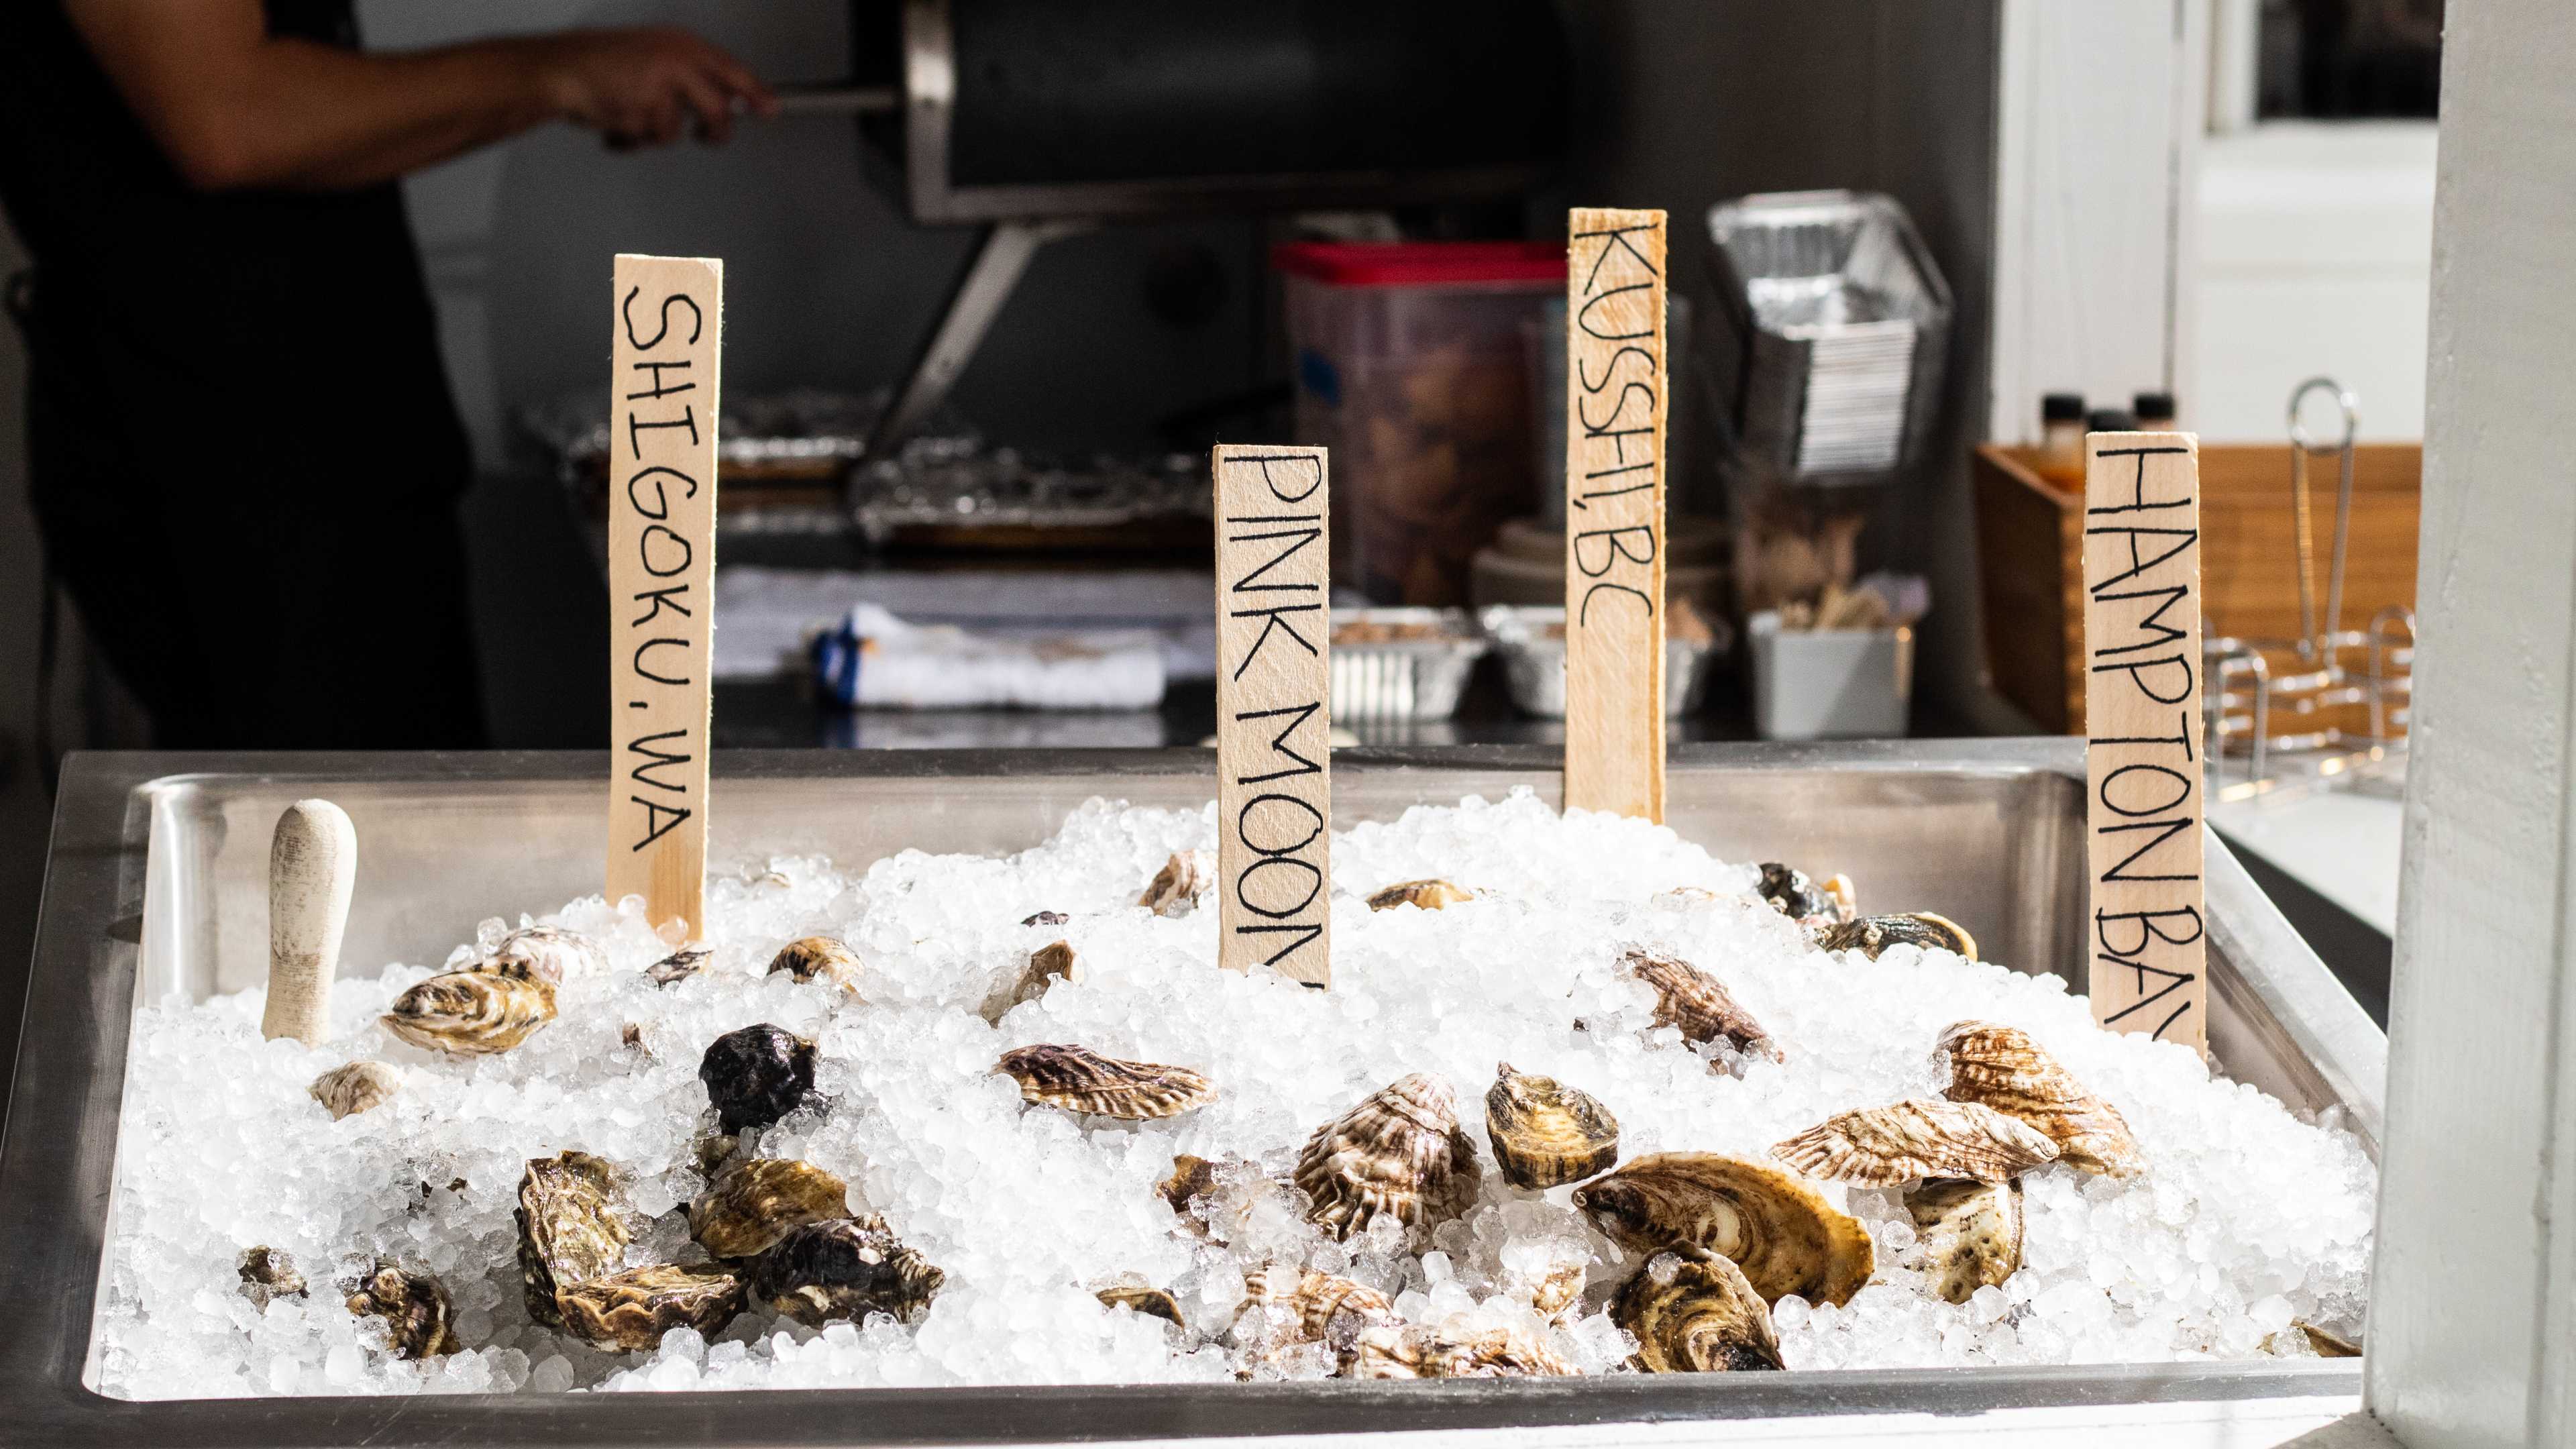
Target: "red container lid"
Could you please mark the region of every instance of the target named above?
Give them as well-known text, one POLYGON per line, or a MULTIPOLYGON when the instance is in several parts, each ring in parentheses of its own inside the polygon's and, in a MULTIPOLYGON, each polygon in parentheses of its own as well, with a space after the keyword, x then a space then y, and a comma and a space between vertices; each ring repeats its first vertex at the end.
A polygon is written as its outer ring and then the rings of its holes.
POLYGON ((1280 271, 1337 286, 1432 286, 1510 283, 1552 283, 1562 287, 1567 276, 1567 250, 1558 242, 1478 241, 1373 243, 1295 242, 1274 246, 1271 262, 1280 271))

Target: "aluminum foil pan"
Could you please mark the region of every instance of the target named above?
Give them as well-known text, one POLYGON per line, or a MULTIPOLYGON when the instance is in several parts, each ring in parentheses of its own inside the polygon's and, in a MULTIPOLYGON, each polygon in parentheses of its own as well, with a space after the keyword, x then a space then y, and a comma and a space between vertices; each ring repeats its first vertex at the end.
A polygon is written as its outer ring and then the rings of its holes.
MULTIPOLYGON (((783 394, 726 396, 717 428, 719 465, 725 483, 777 479, 836 480, 864 451, 866 438, 887 400, 883 390, 863 397, 802 387, 783 394)), ((567 485, 605 475, 609 448, 609 398, 603 387, 519 410, 516 421, 524 438, 540 450, 567 485)))
POLYGON ((1419 607, 1334 608, 1329 666, 1332 714, 1336 720, 1362 719, 1441 720, 1454 715, 1476 660, 1488 651, 1488 642, 1466 610, 1419 607))
POLYGON ((1057 459, 1009 448, 988 448, 972 436, 914 437, 892 458, 862 464, 851 472, 845 497, 849 518, 873 542, 883 543, 904 532, 1107 529, 1153 520, 1192 519, 1204 535, 1212 497, 1203 455, 1176 453, 1143 460, 1106 455, 1077 460, 1057 459))
POLYGON ((1701 373, 1712 419, 1739 459, 1804 482, 1870 483, 1919 458, 1937 408, 1953 304, 1949 288, 1902 208, 1885 195, 1836 190, 1752 195, 1717 205, 1708 212, 1708 266, 1720 303, 1714 325, 1702 329, 1701 373))
MULTIPOLYGON (((1566 714, 1564 607, 1497 605, 1483 609, 1477 617, 1502 659, 1512 700, 1522 712, 1539 718, 1560 719, 1566 714)), ((1711 637, 1700 639, 1669 632, 1666 641, 1666 717, 1679 717, 1697 711, 1705 697, 1714 661, 1726 640, 1717 632, 1726 628, 1722 620, 1706 625, 1711 637)))

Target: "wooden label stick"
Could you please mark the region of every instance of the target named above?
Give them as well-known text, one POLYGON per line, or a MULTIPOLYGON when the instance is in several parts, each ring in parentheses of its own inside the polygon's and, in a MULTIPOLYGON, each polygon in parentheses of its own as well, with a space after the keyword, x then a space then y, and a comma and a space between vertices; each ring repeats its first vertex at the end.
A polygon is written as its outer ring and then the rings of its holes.
POLYGON ((1664 511, 1667 400, 1665 212, 1578 208, 1570 212, 1567 332, 1567 487, 1565 805, 1663 821, 1665 802, 1664 511))
POLYGON ((2092 433, 2088 439, 2084 554, 2089 868, 2092 920, 2090 998, 2097 1021, 2111 1029, 2144 1033, 2206 1052, 2201 633, 2197 438, 2189 433, 2092 433))
POLYGON ((606 896, 611 903, 640 894, 657 929, 677 922, 686 940, 701 935, 708 812, 711 615, 715 537, 722 261, 620 254, 614 264, 609 525, 611 747, 606 896))
POLYGON ((1330 841, 1328 459, 1323 448, 1219 445, 1213 455, 1216 549, 1219 962, 1233 971, 1264 963, 1309 986, 1329 985, 1330 841))

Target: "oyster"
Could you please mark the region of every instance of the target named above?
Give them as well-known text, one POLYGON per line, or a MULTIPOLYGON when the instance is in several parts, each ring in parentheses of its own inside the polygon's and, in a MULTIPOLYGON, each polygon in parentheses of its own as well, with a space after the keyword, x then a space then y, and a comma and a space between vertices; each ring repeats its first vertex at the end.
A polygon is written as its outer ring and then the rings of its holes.
POLYGON ((1173 1173, 1156 1184, 1156 1191, 1181 1218, 1196 1222, 1191 1203, 1215 1186, 1215 1164, 1203 1158, 1189 1154, 1175 1155, 1173 1173))
POLYGON ((532 926, 507 934, 484 959, 470 969, 543 981, 552 986, 560 986, 569 974, 605 972, 608 960, 602 947, 585 935, 557 926, 532 926))
MULTIPOLYGON (((1345 1277, 1275 1263, 1246 1276, 1246 1309, 1271 1310, 1262 1322, 1268 1327, 1284 1331, 1286 1342, 1321 1342, 1347 1361, 1361 1335, 1372 1328, 1399 1324, 1391 1301, 1380 1291, 1345 1277)), ((1246 1334, 1239 1324, 1238 1336, 1261 1337, 1246 1334)))
POLYGON ((1077 955, 1066 941, 1057 941, 1032 953, 1015 979, 1007 986, 991 994, 981 1006, 981 1013, 988 1022, 996 1024, 1013 1006, 1040 998, 1058 981, 1077 983, 1084 979, 1077 955))
POLYGON ((323 1074, 310 1085, 309 1094, 327 1109, 335 1120, 372 1109, 390 1099, 400 1087, 401 1077, 397 1070, 383 1063, 361 1059, 323 1074))
POLYGON ((1124 1306, 1139 1314, 1161 1318, 1177 1326, 1183 1325, 1183 1320, 1176 1300, 1168 1292, 1141 1284, 1121 1283, 1097 1290, 1095 1295, 1104 1306, 1114 1308, 1124 1306))
POLYGON ((1488 1139, 1505 1178, 1517 1187, 1539 1189, 1587 1178, 1609 1169, 1617 1161, 1618 1121, 1597 1099, 1548 1077, 1520 1074, 1504 1062, 1485 1098, 1488 1139))
POLYGON ((1472 893, 1448 881, 1439 879, 1422 879, 1389 886, 1370 895, 1366 902, 1372 911, 1381 911, 1410 904, 1424 910, 1438 910, 1473 899, 1472 893))
POLYGON ((1453 1094, 1446 1083, 1426 1074, 1404 1076, 1312 1133, 1297 1162, 1293 1180, 1309 1197, 1308 1217, 1337 1239, 1346 1239, 1379 1213, 1392 1213, 1408 1226, 1453 1213, 1474 1196, 1478 1174, 1473 1144, 1457 1123, 1453 1094))
POLYGON ((810 1326, 882 1312, 908 1322, 920 1317, 944 1282, 944 1273, 894 1237, 882 1218, 872 1215, 807 1223, 790 1230, 752 1264, 749 1291, 779 1312, 810 1326))
POLYGON ((1160 916, 1177 917, 1188 913, 1208 883, 1194 852, 1183 851, 1173 853, 1138 898, 1137 904, 1160 916))
POLYGON ((1147 1120, 1172 1116, 1203 1106, 1215 1098, 1215 1090, 1204 1076, 1187 1068, 1111 1059, 1079 1046, 1040 1044, 1019 1048, 1005 1054, 994 1069, 1018 1081, 1024 1102, 1126 1120, 1147 1120))
POLYGON ((1684 1249, 1657 1254, 1622 1286, 1610 1307, 1615 1323, 1639 1341, 1633 1364, 1644 1372, 1715 1372, 1777 1370, 1784 1368, 1767 1302, 1733 1261, 1715 1254, 1684 1249))
POLYGON ((1904 1202, 1920 1235, 1908 1263, 1929 1275, 1931 1290, 1950 1304, 1966 1303, 1980 1286, 2001 1286, 2021 1265, 2025 1222, 2020 1182, 1996 1184, 1963 1179, 1930 1180, 1905 1192, 1904 1202))
POLYGON ((1656 1026, 1675 1026, 1687 1042, 1704 1043, 1722 1040, 1738 1053, 1779 1062, 1786 1056, 1759 1023, 1732 996, 1716 978, 1685 961, 1632 948, 1623 955, 1623 965, 1657 992, 1658 1002, 1653 1021, 1656 1026))
POLYGON ((1810 1176, 1880 1186, 1894 1186, 1919 1179, 1960 1177, 1999 1183, 2059 1156, 2056 1144, 2022 1121, 1979 1104, 1913 1097, 1887 1106, 1841 1113, 1772 1147, 1772 1154, 1791 1167, 1810 1176))
POLYGON ((1827 951, 1859 949, 1873 961, 1893 945, 1912 945, 1922 949, 1950 951, 1972 962, 1978 959, 1975 942, 1966 930, 1939 915, 1922 912, 1861 917, 1826 925, 1814 933, 1815 944, 1827 951))
POLYGON ((238 1264, 239 1292, 255 1306, 264 1310, 271 1301, 280 1298, 300 1298, 306 1296, 308 1285, 285 1253, 265 1246, 256 1246, 244 1252, 238 1264))
POLYGON ((353 1314, 383 1318, 389 1332, 393 1352, 401 1359, 417 1359, 453 1353, 461 1347, 450 1328, 451 1306, 447 1292, 434 1276, 405 1269, 391 1259, 377 1258, 367 1276, 352 1285, 345 1304, 353 1314))
POLYGON ((1951 1081, 1944 1094, 1954 1101, 1975 1102, 2016 1117, 2049 1137, 2060 1147, 2059 1161, 2080 1171, 2116 1177, 2128 1177, 2144 1169, 2143 1157, 2129 1127, 2116 1109, 2084 1087, 2057 1060, 2017 1028, 1970 1019, 1946 1027, 1935 1050, 1950 1058, 1951 1081))
POLYGON ((821 980, 856 995, 861 964, 855 952, 845 943, 834 937, 815 935, 791 941, 774 956, 767 970, 772 974, 784 972, 800 983, 821 980))
POLYGON ((1793 1292, 1813 1303, 1843 1304, 1867 1282, 1875 1263, 1871 1238, 1861 1222, 1831 1206, 1813 1187, 1773 1167, 1716 1154, 1684 1152, 1643 1156, 1575 1190, 1573 1200, 1604 1234, 1631 1251, 1650 1253, 1676 1247, 1705 1249, 1734 1261, 1766 1304, 1793 1292))
POLYGON ((772 1125, 803 1102, 813 1090, 815 1067, 814 1044, 772 1024, 760 1023, 720 1036, 706 1049, 698 1073, 719 1116, 722 1131, 731 1134, 772 1125))
POLYGON ((1563 1323, 1572 1316, 1569 1311, 1578 1305, 1588 1284, 1588 1264, 1564 1260, 1551 1266, 1531 1289, 1528 1299, 1534 1311, 1551 1322, 1563 1323))
POLYGON ((1384 1324, 1365 1329, 1355 1341, 1344 1376, 1357 1379, 1491 1378, 1576 1375, 1581 1371, 1546 1346, 1516 1329, 1504 1327, 1455 1338, 1423 1326, 1384 1324))
POLYGON ((1800 871, 1779 862, 1765 862, 1760 865, 1760 878, 1756 890, 1761 899, 1780 913, 1804 925, 1817 926, 1837 924, 1852 919, 1855 914, 1855 892, 1848 877, 1838 874, 1819 884, 1800 871))
POLYGON ((685 1267, 665 1264, 642 1267, 565 1286, 558 1294, 562 1326, 570 1334, 602 1349, 637 1353, 657 1348, 668 1330, 686 1326, 712 1338, 740 1312, 744 1304, 743 1280, 731 1269, 712 1266, 685 1267))
POLYGON ((630 1234, 614 1200, 617 1186, 613 1167, 587 1152, 567 1151, 553 1158, 528 1160, 519 1185, 515 1218, 524 1298, 531 1319, 544 1326, 560 1326, 559 1293, 575 1284, 615 1272, 622 1264, 630 1234))
POLYGON ((1070 917, 1065 913, 1052 910, 1041 910, 1022 920, 1021 926, 1048 926, 1068 924, 1070 917))
POLYGON ((2363 1356, 2363 1348, 2357 1340, 2332 1331, 2307 1320, 2294 1318, 2291 1326, 2300 1332, 2317 1356, 2325 1358, 2350 1358, 2363 1356))
POLYGON ((687 1209, 691 1237, 718 1259, 744 1259, 766 1251, 790 1230, 806 1223, 851 1217, 846 1185, 837 1175, 803 1160, 770 1158, 747 1160, 725 1169, 687 1209))
POLYGON ((381 1021, 397 1038, 421 1047, 457 1054, 490 1054, 508 1050, 551 1021, 556 1014, 555 988, 541 978, 465 969, 434 976, 417 983, 397 997, 381 1021))
POLYGON ((648 976, 658 986, 667 987, 698 973, 714 955, 711 949, 702 947, 690 947, 675 952, 648 968, 648 976))

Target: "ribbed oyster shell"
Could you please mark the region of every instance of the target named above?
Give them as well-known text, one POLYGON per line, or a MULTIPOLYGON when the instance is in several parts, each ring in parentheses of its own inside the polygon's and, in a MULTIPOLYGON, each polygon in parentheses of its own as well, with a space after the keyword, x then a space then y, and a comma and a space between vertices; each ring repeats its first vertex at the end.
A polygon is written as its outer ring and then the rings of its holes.
POLYGON ((1859 949, 1873 961, 1892 945, 1913 945, 1926 950, 1948 950, 1972 962, 1978 959, 1976 943, 1965 929, 1939 915, 1921 912, 1861 917, 1825 926, 1813 933, 1816 944, 1827 951, 1859 949))
POLYGON ((1813 1303, 1843 1304, 1866 1283, 1875 1264, 1873 1242, 1861 1222, 1831 1206, 1813 1187, 1773 1167, 1714 1153, 1659 1153, 1639 1158, 1575 1190, 1572 1201, 1608 1236, 1630 1251, 1650 1253, 1673 1247, 1698 1248, 1734 1260, 1766 1304, 1793 1292, 1813 1303))
POLYGON ((753 1263, 750 1292, 782 1314, 812 1326, 882 1311, 908 1323, 924 1313, 943 1282, 946 1274, 896 1238, 881 1217, 873 1215, 808 1223, 792 1229, 753 1263))
POLYGON ((746 1259, 765 1251, 792 1229, 805 1223, 850 1217, 846 1183, 836 1175, 807 1161, 764 1157, 745 1161, 726 1168, 688 1208, 691 1237, 718 1259, 746 1259))
POLYGON ((831 936, 815 935, 791 941, 774 956, 767 970, 772 974, 784 972, 800 983, 821 980, 856 994, 861 964, 855 952, 845 943, 831 936))
POLYGON ((1021 926, 1062 925, 1068 923, 1070 919, 1069 915, 1061 911, 1049 910, 1041 910, 1021 920, 1021 926))
POLYGON ((641 1267, 563 1287, 558 1294, 562 1325, 568 1333, 604 1350, 635 1352, 657 1348, 668 1330, 686 1326, 712 1338, 740 1312, 745 1301, 742 1280, 734 1270, 713 1266, 685 1267, 665 1264, 641 1267))
POLYGON ((1587 1178, 1609 1169, 1617 1159, 1619 1127, 1615 1116, 1597 1099, 1548 1077, 1522 1074, 1504 1062, 1485 1098, 1488 1139, 1505 1178, 1515 1186, 1537 1190, 1587 1178))
POLYGON ((1994 1023, 1970 1020, 1952 1024, 1942 1034, 1935 1051, 1948 1055, 1952 1077, 1944 1095, 1955 1101, 1975 1102, 2016 1117, 2049 1137, 2060 1147, 2059 1161, 2083 1172, 2126 1178, 2144 1169, 2143 1156, 2128 1126, 2116 1109, 2089 1090, 2022 1030, 1994 1023))
POLYGON ((1175 1155, 1173 1173, 1156 1184, 1156 1191, 1172 1208, 1175 1214, 1196 1223, 1190 1204, 1215 1185, 1215 1164, 1206 1159, 1190 1154, 1175 1155))
POLYGON ((290 1257, 281 1251, 264 1246, 256 1246, 243 1252, 237 1268, 240 1293, 256 1307, 263 1309, 276 1298, 303 1298, 307 1292, 306 1280, 295 1268, 290 1257))
POLYGON ((1784 1367, 1768 1306, 1738 1265, 1723 1256, 1686 1249, 1657 1254, 1623 1285, 1611 1304, 1614 1321, 1639 1341, 1633 1365, 1644 1372, 1716 1372, 1778 1370, 1784 1367))
POLYGON ((1202 870, 1195 852, 1184 851, 1173 853, 1139 896, 1137 903, 1160 916, 1176 917, 1188 914, 1208 884, 1206 872, 1202 870))
POLYGON ((1908 1264, 1927 1274, 1933 1292, 1952 1304, 1966 1303, 1980 1286, 2001 1286, 2021 1265, 2025 1223, 2021 1183, 1987 1183, 1966 1179, 1940 1179, 1926 1182, 1904 1193, 1904 1203, 1919 1233, 1908 1264))
POLYGON ((1246 1276, 1244 1310, 1270 1310, 1259 1319, 1260 1327, 1274 1332, 1248 1331, 1239 1313, 1236 1337, 1266 1342, 1278 1333, 1289 1343, 1322 1343, 1347 1362, 1362 1334, 1371 1328, 1398 1324, 1392 1302, 1383 1293, 1346 1277, 1275 1263, 1246 1276))
POLYGON ((1215 1090, 1203 1074, 1181 1067, 1108 1058, 1080 1046, 1041 1044, 1016 1049, 1002 1056, 995 1069, 1015 1078, 1025 1102, 1125 1120, 1153 1120, 1193 1110, 1215 1099, 1215 1090))
POLYGON ((1434 878, 1411 881, 1388 886, 1370 895, 1366 901, 1372 911, 1382 911, 1409 904, 1424 910, 1438 910, 1473 899, 1473 893, 1448 881, 1434 878))
POLYGON ((309 1094, 327 1109, 336 1121, 372 1109, 390 1099, 400 1087, 402 1078, 396 1069, 381 1062, 362 1060, 349 1063, 321 1075, 309 1087, 309 1094))
POLYGON ((509 1050, 555 1018, 555 987, 540 978, 464 969, 427 978, 400 994, 380 1020, 395 1036, 414 1045, 455 1054, 490 1054, 509 1050))
POLYGON ((600 1157, 569 1150, 553 1158, 528 1160, 518 1190, 518 1253, 525 1303, 531 1318, 541 1325, 559 1326, 558 1294, 567 1287, 615 1272, 622 1264, 630 1235, 616 1202, 617 1184, 614 1169, 600 1157))
POLYGON ((1772 1147, 1772 1154, 1790 1167, 1811 1176, 1884 1187, 1930 1178, 1967 1178, 1996 1183, 2056 1159, 2058 1146, 2026 1123, 1982 1105, 1931 1098, 1912 1098, 1882 1107, 1843 1112, 1772 1147))
POLYGON ((1355 1341, 1344 1376, 1355 1379, 1499 1378, 1577 1375, 1581 1370, 1529 1335, 1506 1326, 1455 1338, 1425 1326, 1388 1324, 1369 1327, 1355 1341))
POLYGON ((1458 1126, 1451 1088, 1436 1077, 1413 1073, 1379 1091, 1311 1134, 1296 1164, 1294 1181, 1310 1198, 1308 1217, 1337 1239, 1346 1239, 1379 1213, 1391 1213, 1409 1227, 1453 1213, 1474 1195, 1479 1174, 1472 1141, 1458 1126))
POLYGON ((718 1037, 703 1055, 698 1074, 718 1115, 722 1130, 728 1134, 770 1126, 801 1104, 814 1089, 815 1045, 773 1024, 759 1023, 718 1037))
POLYGON ((475 964, 472 969, 545 981, 549 986, 560 986, 569 975, 606 972, 608 964, 605 951, 589 937, 559 926, 531 926, 506 934, 487 957, 475 964))
POLYGON ((1139 1314, 1161 1318, 1177 1326, 1185 1325, 1177 1301, 1166 1291, 1142 1284, 1124 1282, 1096 1290, 1095 1296, 1105 1306, 1113 1308, 1124 1306, 1139 1314))
POLYGON ((1786 1056, 1761 1025, 1716 978, 1685 961, 1634 948, 1623 955, 1624 966, 1657 992, 1658 1002, 1653 1020, 1655 1025, 1676 1027, 1686 1041, 1697 1043, 1723 1041, 1740 1054, 1779 1062, 1786 1056))
POLYGON ((380 1317, 386 1324, 395 1356, 405 1359, 420 1359, 456 1352, 461 1346, 450 1329, 451 1307, 448 1293, 432 1274, 407 1270, 391 1259, 378 1258, 366 1277, 353 1284, 345 1305, 354 1315, 380 1317))
POLYGON ((1848 877, 1838 874, 1822 882, 1813 881, 1804 873, 1779 862, 1761 862, 1757 894, 1774 909, 1805 926, 1823 926, 1848 921, 1856 914, 1854 889, 1848 877))
POLYGON ((704 947, 688 947, 675 952, 648 968, 648 976, 657 986, 668 987, 698 973, 713 956, 712 950, 704 947))
POLYGON ((1056 982, 1079 983, 1084 977, 1077 955, 1067 941, 1057 941, 1032 953, 1016 977, 1008 984, 991 994, 982 1005, 980 1014, 990 1023, 996 1024, 1014 1006, 1041 998, 1056 982))

